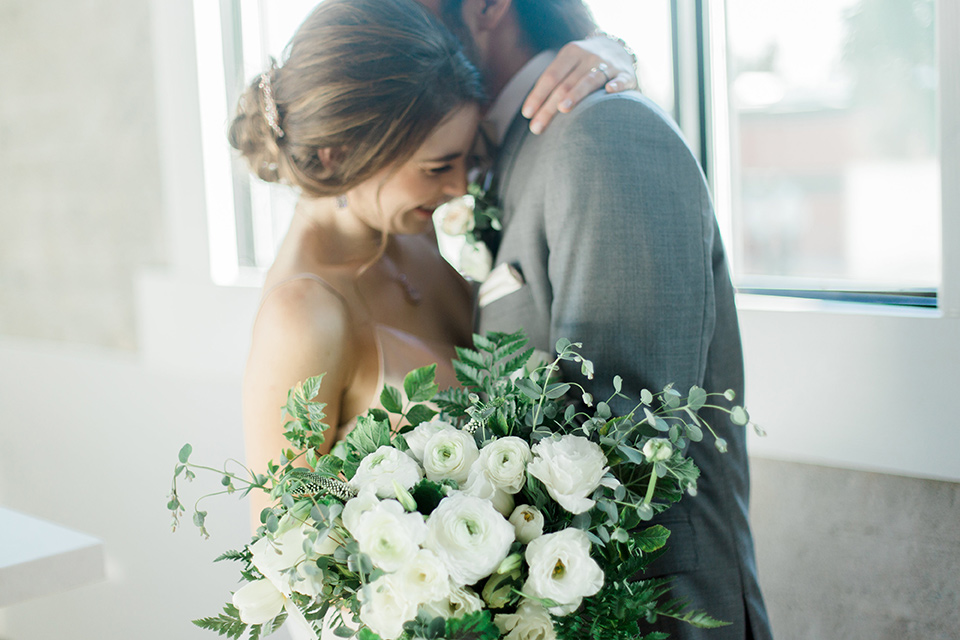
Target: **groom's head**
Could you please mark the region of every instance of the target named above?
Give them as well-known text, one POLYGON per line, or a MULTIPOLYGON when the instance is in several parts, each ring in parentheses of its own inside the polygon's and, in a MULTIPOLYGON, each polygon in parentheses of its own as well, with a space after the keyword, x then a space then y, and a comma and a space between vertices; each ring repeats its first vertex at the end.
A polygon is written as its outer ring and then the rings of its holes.
POLYGON ((546 49, 558 49, 568 42, 586 37, 595 27, 592 17, 581 0, 416 0, 440 17, 448 28, 462 41, 467 52, 486 75, 493 91, 498 91, 513 74, 534 55, 546 49))

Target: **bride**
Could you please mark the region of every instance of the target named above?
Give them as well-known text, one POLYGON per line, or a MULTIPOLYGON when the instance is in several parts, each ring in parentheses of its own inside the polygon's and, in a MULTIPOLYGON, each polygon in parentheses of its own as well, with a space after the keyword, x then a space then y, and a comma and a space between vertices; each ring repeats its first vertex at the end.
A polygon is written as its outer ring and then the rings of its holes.
MULTIPOLYGON (((406 371, 435 362, 440 387, 456 384, 451 363, 455 346, 470 346, 473 307, 470 286, 440 257, 431 218, 438 205, 465 193, 469 156, 485 99, 482 80, 456 40, 413 0, 324 0, 303 23, 287 47, 286 60, 255 79, 242 96, 228 136, 260 179, 291 185, 301 193, 291 225, 265 281, 244 378, 243 415, 248 465, 258 473, 286 447, 280 414, 288 389, 306 378, 324 373, 317 400, 326 403, 326 447, 343 437, 357 416, 376 404, 383 384, 399 385, 406 371)), ((568 59, 597 60, 591 53, 576 50, 559 59, 573 74, 565 80, 582 96, 603 83, 568 59)), ((267 505, 263 495, 252 505, 254 515, 267 505)), ((564 75, 551 67, 544 75, 564 75)))

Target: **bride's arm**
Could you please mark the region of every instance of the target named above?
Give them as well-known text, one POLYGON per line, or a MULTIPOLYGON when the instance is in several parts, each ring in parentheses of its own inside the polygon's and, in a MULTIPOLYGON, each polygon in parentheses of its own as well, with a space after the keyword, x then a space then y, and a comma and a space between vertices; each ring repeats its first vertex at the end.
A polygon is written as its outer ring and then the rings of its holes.
MULTIPOLYGON (((279 287, 264 300, 254 327, 250 352, 244 374, 242 395, 243 407, 243 423, 247 465, 256 473, 265 473, 268 460, 280 461, 281 451, 291 446, 284 436, 281 408, 286 404, 288 389, 310 377, 325 373, 316 401, 326 403, 324 422, 332 426, 326 433, 322 453, 326 453, 336 439, 336 425, 340 424, 341 398, 352 372, 350 363, 355 360, 349 337, 349 325, 341 301, 328 291, 308 280, 295 280, 279 287)), ((251 514, 254 527, 259 526, 259 512, 271 504, 267 495, 258 491, 251 494, 251 514)), ((302 458, 297 464, 304 466, 302 458)))
POLYGON ((549 123, 556 113, 567 113, 586 96, 604 86, 608 94, 638 88, 634 55, 622 41, 606 35, 594 35, 586 39, 568 43, 558 53, 556 57, 541 75, 522 106, 522 115, 531 119, 530 128, 533 133, 540 133, 549 123), (598 69, 601 64, 606 64, 606 75, 598 69))

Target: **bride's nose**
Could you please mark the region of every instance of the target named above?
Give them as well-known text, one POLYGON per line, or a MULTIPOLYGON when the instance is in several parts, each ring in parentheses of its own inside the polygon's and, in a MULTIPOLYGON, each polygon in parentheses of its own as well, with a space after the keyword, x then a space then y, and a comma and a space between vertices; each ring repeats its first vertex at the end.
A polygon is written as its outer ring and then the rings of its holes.
POLYGON ((458 197, 467 194, 466 163, 461 159, 453 163, 452 169, 445 174, 445 178, 443 186, 443 193, 451 197, 458 197))

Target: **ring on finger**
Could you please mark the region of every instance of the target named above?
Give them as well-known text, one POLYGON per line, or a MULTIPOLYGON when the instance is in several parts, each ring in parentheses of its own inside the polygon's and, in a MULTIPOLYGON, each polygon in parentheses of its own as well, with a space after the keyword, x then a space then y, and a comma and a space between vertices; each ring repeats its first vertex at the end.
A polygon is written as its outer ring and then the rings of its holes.
POLYGON ((608 65, 605 63, 600 63, 594 67, 590 71, 590 73, 593 74, 597 72, 601 72, 604 76, 607 82, 608 82, 612 79, 608 72, 608 65))

